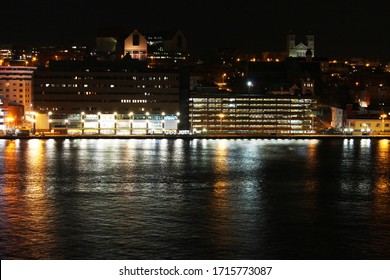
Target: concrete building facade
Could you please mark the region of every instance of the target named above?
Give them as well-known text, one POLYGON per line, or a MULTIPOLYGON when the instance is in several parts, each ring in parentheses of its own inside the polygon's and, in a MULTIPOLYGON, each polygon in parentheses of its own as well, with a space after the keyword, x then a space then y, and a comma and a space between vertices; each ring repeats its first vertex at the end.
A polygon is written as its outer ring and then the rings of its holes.
POLYGON ((163 70, 149 69, 142 63, 138 61, 105 62, 100 61, 92 62, 60 62, 54 63, 48 68, 39 69, 35 75, 35 105, 37 130, 56 131, 63 133, 133 134, 159 133, 175 131, 185 124, 186 106, 188 98, 187 90, 189 82, 189 75, 179 70, 163 70))
POLYGON ((24 107, 25 117, 33 106, 33 74, 37 67, 17 66, 0 66, 0 96, 1 96, 10 101, 19 104, 24 107))

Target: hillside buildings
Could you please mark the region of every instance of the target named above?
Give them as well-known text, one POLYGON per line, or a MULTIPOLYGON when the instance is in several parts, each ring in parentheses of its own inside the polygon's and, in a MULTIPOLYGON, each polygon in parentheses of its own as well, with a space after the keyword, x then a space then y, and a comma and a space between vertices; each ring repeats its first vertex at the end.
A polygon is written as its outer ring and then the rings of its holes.
MULTIPOLYGON (((219 49, 214 53, 207 53, 203 56, 189 56, 186 38, 180 30, 155 32, 144 34, 137 29, 113 29, 99 30, 96 39, 96 49, 92 50, 81 44, 57 47, 45 46, 17 51, 3 47, 1 54, 3 59, 0 68, 0 95, 7 104, 16 104, 24 109, 19 120, 32 131, 77 134, 118 134, 123 135, 160 133, 176 133, 181 130, 214 133, 289 135, 296 134, 312 134, 329 127, 342 132, 346 127, 354 126, 354 133, 358 133, 361 123, 353 119, 372 119, 372 132, 381 133, 378 124, 384 124, 382 132, 386 132, 388 119, 379 117, 389 112, 389 70, 378 61, 355 60, 339 61, 318 57, 315 48, 313 35, 307 35, 304 43, 297 40, 294 34, 287 34, 287 50, 283 52, 268 53, 266 59, 261 59, 229 49, 219 49)), ((2 109, 3 128, 11 118, 9 109, 2 109)))

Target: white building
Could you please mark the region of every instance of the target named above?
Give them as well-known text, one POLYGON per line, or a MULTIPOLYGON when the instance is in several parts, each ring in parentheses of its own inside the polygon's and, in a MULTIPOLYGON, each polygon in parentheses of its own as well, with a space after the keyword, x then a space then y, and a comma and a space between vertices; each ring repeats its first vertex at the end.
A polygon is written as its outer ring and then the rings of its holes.
POLYGON ((359 135, 364 134, 370 135, 369 134, 375 135, 380 134, 390 134, 390 122, 389 115, 383 114, 376 118, 355 118, 347 119, 345 127, 345 131, 350 133, 359 135))
POLYGON ((337 130, 340 130, 344 127, 343 122, 343 109, 335 107, 331 107, 332 118, 331 123, 331 127, 337 130))
POLYGON ((25 115, 29 113, 33 100, 33 74, 37 67, 17 66, 0 66, 0 95, 12 102, 14 102, 24 106, 25 115))
POLYGON ((135 29, 125 40, 124 43, 124 55, 125 55, 129 54, 133 59, 142 60, 146 60, 147 58, 147 41, 145 37, 135 29))

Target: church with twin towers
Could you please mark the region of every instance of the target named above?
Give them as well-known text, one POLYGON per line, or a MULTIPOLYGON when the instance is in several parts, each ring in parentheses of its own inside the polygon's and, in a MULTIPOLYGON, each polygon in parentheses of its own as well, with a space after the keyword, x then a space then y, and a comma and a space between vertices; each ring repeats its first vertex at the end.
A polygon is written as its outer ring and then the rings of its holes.
POLYGON ((314 57, 315 53, 314 35, 310 34, 306 35, 304 41, 299 41, 296 39, 296 35, 290 32, 287 37, 287 49, 288 57, 305 57, 309 56, 314 57))

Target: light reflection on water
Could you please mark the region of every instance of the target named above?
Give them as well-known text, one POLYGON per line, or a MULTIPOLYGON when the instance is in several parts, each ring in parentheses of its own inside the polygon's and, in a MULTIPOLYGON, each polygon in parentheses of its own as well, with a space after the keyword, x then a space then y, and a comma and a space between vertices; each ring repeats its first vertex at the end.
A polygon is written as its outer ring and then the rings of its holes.
POLYGON ((0 214, 0 242, 2 259, 18 258, 33 259, 322 259, 373 259, 390 257, 390 141, 385 139, 379 140, 362 139, 348 140, 327 139, 323 140, 215 140, 197 139, 193 140, 119 139, 109 140, 103 139, 33 140, 0 140, 1 193, 0 214))

